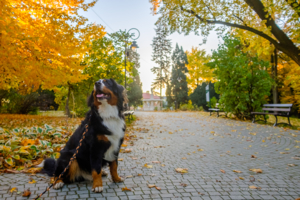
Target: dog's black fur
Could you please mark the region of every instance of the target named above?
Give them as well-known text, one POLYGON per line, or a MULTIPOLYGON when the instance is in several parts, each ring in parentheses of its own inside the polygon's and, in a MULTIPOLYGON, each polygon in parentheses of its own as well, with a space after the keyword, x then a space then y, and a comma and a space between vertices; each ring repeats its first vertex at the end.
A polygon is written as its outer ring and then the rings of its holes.
MULTIPOLYGON (((97 107, 95 104, 94 90, 88 99, 88 105, 91 109, 88 112, 85 119, 73 134, 70 138, 65 147, 60 152, 60 156, 57 161, 51 158, 45 160, 43 170, 46 173, 50 176, 58 177, 63 171, 69 163, 70 159, 76 151, 76 149, 82 136, 84 131, 87 129, 85 127, 88 123, 88 130, 85 135, 85 138, 82 142, 82 144, 76 156, 76 158, 79 168, 87 174, 91 174, 92 170, 94 170, 98 173, 100 173, 102 167, 106 165, 109 161, 104 160, 104 154, 111 145, 109 141, 105 141, 97 139, 100 135, 111 135, 113 134, 107 127, 102 124, 103 120, 99 114, 97 107)), ((124 102, 126 99, 126 95, 124 95, 124 87, 118 84, 112 79, 105 79, 105 86, 117 96, 118 100, 117 104, 118 110, 118 116, 124 120, 124 117, 122 113, 124 109, 124 102)), ((62 178, 64 183, 70 183, 71 181, 68 175, 69 170, 68 169, 62 178)), ((84 180, 84 177, 77 177, 75 181, 79 181, 84 180)), ((116 152, 114 152, 116 157, 116 163, 118 158, 119 150, 116 152)), ((121 138, 119 149, 123 142, 123 138, 121 138)), ((124 124, 123 131, 124 132, 126 128, 124 124)))

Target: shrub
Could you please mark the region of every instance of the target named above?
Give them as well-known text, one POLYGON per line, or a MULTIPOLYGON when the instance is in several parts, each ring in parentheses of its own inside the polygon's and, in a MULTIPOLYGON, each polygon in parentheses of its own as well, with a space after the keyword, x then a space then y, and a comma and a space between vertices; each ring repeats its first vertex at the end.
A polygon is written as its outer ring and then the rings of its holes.
POLYGON ((256 56, 251 56, 250 53, 242 51, 241 44, 239 39, 228 36, 224 36, 224 44, 220 45, 217 51, 214 51, 212 57, 213 62, 207 64, 215 69, 214 72, 218 81, 215 85, 216 92, 222 94, 219 102, 224 108, 225 111, 233 113, 237 118, 251 118, 250 112, 254 111, 259 111, 264 103, 266 103, 266 98, 269 94, 273 83, 266 69, 271 66, 268 61, 261 60, 256 56))

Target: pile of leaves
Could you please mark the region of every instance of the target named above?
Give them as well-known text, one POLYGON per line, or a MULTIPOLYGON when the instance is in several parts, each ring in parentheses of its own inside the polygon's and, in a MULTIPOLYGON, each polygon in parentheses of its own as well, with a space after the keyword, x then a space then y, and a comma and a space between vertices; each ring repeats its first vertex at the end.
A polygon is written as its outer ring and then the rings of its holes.
MULTIPOLYGON (((27 127, 21 128, 6 129, 0 128, 0 168, 2 172, 4 168, 5 169, 15 169, 19 171, 28 172, 28 168, 41 163, 43 159, 47 157, 58 158, 60 154, 59 153, 66 143, 71 135, 73 130, 68 131, 67 127, 63 126, 53 127, 49 125, 45 124, 44 126, 35 126, 28 128, 27 127)), ((77 127, 73 127, 74 130, 77 127)))

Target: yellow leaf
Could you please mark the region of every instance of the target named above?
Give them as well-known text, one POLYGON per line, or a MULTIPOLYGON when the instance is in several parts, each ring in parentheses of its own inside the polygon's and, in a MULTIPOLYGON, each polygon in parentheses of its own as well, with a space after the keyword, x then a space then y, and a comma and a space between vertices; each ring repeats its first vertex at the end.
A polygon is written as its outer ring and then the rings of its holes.
POLYGON ((118 161, 123 161, 125 159, 123 158, 118 158, 118 161))
POLYGON ((11 189, 10 192, 11 193, 12 193, 18 188, 15 187, 11 189))
POLYGON ((243 177, 239 177, 239 179, 244 180, 244 178, 243 177))
POLYGON ((33 184, 36 183, 36 182, 33 178, 32 180, 27 183, 33 184))
POLYGON ((266 140, 262 140, 263 144, 265 141, 266 140))
POLYGON ((205 151, 202 149, 198 149, 198 151, 205 151))

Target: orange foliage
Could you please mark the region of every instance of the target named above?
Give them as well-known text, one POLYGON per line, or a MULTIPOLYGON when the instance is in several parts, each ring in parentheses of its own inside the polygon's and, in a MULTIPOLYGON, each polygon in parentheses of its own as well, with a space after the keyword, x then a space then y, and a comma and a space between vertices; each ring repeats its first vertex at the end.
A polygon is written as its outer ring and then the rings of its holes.
POLYGON ((151 10, 153 11, 153 14, 156 14, 160 4, 162 1, 163 0, 149 0, 150 2, 153 6, 151 10))
POLYGON ((87 45, 93 39, 97 39, 103 37, 105 33, 103 26, 91 25, 87 25, 87 19, 77 14, 79 9, 86 10, 94 5, 96 1, 86 4, 81 0, 0 0, 0 52, 0 89, 23 88, 26 93, 32 90, 37 90, 41 85, 43 89, 50 89, 57 85, 61 85, 67 83, 75 83, 85 78, 82 74, 83 67, 79 64, 85 53, 89 50, 87 45))

